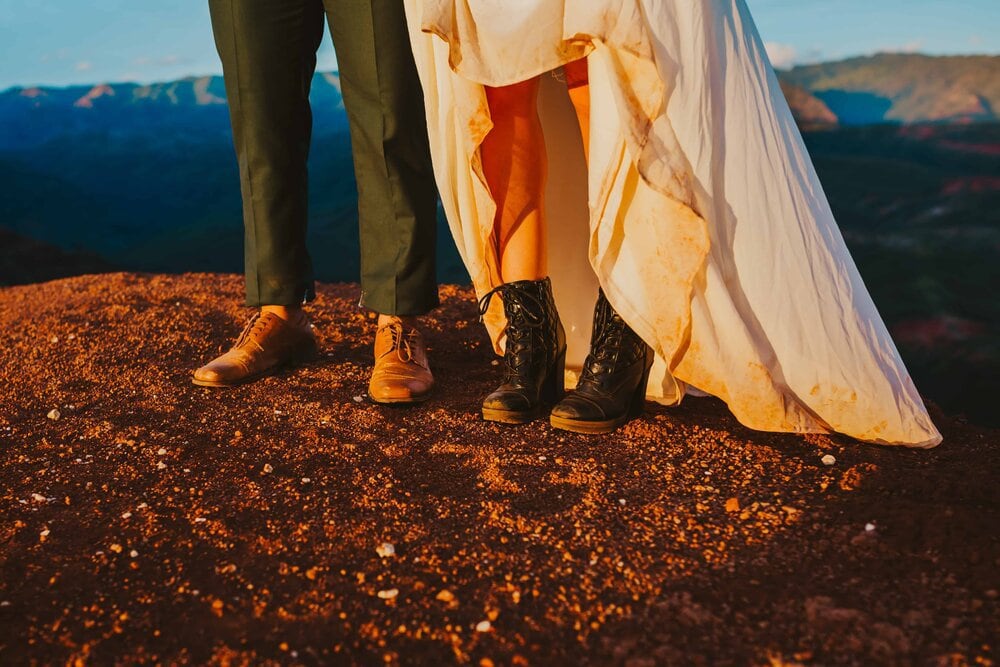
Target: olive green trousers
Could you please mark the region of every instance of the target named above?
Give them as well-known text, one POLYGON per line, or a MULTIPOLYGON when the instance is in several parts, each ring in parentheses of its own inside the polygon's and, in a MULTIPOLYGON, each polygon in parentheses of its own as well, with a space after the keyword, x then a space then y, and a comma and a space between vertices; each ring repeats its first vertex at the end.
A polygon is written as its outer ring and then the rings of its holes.
POLYGON ((314 298, 312 263, 306 245, 308 193, 307 164, 312 128, 309 92, 316 65, 316 54, 328 20, 338 58, 341 90, 349 122, 359 197, 362 305, 383 314, 421 315, 439 304, 435 272, 436 192, 429 152, 421 89, 410 48, 402 0, 208 0, 214 35, 222 64, 241 179, 245 230, 246 295, 248 305, 295 305, 314 298))

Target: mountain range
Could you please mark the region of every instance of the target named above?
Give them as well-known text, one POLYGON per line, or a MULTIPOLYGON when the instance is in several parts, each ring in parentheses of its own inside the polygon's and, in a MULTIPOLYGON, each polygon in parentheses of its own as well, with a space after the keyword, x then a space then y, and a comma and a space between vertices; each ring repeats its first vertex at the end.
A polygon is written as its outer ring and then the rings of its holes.
MULTIPOLYGON (((1000 121, 1000 56, 933 56, 889 53, 834 62, 799 66, 777 73, 795 116, 804 127, 895 123, 1000 121)), ((6 129, 0 136, 0 151, 22 150, 43 145, 64 136, 98 133, 113 141, 137 135, 147 138, 154 130, 169 143, 227 138, 229 130, 224 86, 220 76, 204 76, 148 85, 129 83, 60 88, 16 87, 0 93, 0 124, 6 129)), ((311 95, 320 134, 347 130, 338 72, 326 72, 315 75, 311 95)))

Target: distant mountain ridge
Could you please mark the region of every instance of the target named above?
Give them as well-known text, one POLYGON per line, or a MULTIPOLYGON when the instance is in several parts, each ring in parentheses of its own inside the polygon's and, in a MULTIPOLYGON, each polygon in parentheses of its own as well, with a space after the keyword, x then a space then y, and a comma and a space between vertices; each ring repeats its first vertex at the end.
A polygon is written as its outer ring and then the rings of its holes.
POLYGON ((829 108, 841 125, 862 125, 892 122, 908 124, 926 122, 983 122, 1000 120, 1000 56, 932 56, 917 54, 884 53, 873 56, 852 58, 841 61, 799 66, 778 73, 783 82, 806 91, 829 108))
MULTIPOLYGON (((131 83, 101 84, 60 88, 44 87, 14 87, 0 93, 0 124, 5 130, 0 136, 0 150, 25 150, 42 145, 58 137, 104 132, 113 139, 147 134, 153 126, 174 141, 193 136, 202 139, 208 134, 228 136, 230 132, 225 87, 221 76, 203 76, 146 85, 131 83)), ((320 118, 333 131, 346 129, 347 125, 340 88, 339 74, 335 72, 316 73, 313 80, 311 98, 320 118)))
MULTIPOLYGON (((933 56, 889 53, 818 64, 798 66, 777 74, 794 115, 803 127, 897 123, 986 122, 1000 120, 1000 56, 933 56)), ((220 76, 203 76, 147 85, 128 83, 60 88, 40 87, 15 87, 0 93, 0 150, 21 150, 39 146, 57 137, 98 132, 116 138, 148 133, 151 124, 173 138, 229 133, 224 84, 220 76)), ((338 72, 324 72, 314 76, 311 97, 319 124, 337 132, 347 128, 338 72)))

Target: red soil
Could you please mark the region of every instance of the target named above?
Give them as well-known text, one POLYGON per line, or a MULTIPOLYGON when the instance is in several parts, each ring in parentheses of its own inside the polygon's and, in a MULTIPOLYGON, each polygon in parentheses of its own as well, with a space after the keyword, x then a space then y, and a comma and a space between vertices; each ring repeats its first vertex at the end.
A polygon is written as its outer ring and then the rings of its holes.
POLYGON ((714 399, 689 400, 677 409, 649 405, 647 414, 612 436, 588 437, 554 431, 541 422, 516 429, 487 424, 477 417, 479 402, 498 380, 469 289, 444 287, 444 304, 427 322, 440 391, 423 407, 389 409, 364 402, 373 321, 357 310, 353 286, 322 286, 312 316, 325 338, 322 361, 239 389, 205 390, 190 385, 191 369, 226 347, 242 325, 241 280, 230 276, 142 276, 118 274, 0 290, 0 382, 0 664, 363 664, 401 663, 686 665, 693 664, 992 664, 998 632, 998 434, 936 415, 946 442, 932 451, 861 445, 844 438, 766 434, 745 429, 714 399), (394 544, 394 556, 376 553, 383 541, 394 544))

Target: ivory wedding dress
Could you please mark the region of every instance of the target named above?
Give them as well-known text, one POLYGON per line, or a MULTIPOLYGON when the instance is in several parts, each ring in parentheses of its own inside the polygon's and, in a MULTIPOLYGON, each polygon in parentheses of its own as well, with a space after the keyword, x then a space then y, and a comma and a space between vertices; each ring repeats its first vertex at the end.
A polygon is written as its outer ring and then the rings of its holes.
MULTIPOLYGON (((613 307, 657 353, 647 393, 651 399, 676 404, 687 393, 707 393, 723 399, 742 424, 758 430, 804 433, 837 431, 867 442, 930 448, 941 441, 850 256, 744 1, 738 0, 405 0, 415 58, 423 86, 437 182, 456 243, 480 295, 501 283, 492 231, 495 206, 480 166, 479 147, 492 125, 483 87, 505 85, 543 74, 540 104, 550 166, 546 197, 550 239, 549 262, 556 300, 569 338, 568 365, 579 367, 588 349, 593 304, 600 283, 613 307), (590 162, 586 163, 573 110, 558 78, 560 65, 588 56, 591 97, 590 162)), ((498 351, 503 350, 503 313, 498 303, 485 319, 498 351)))

